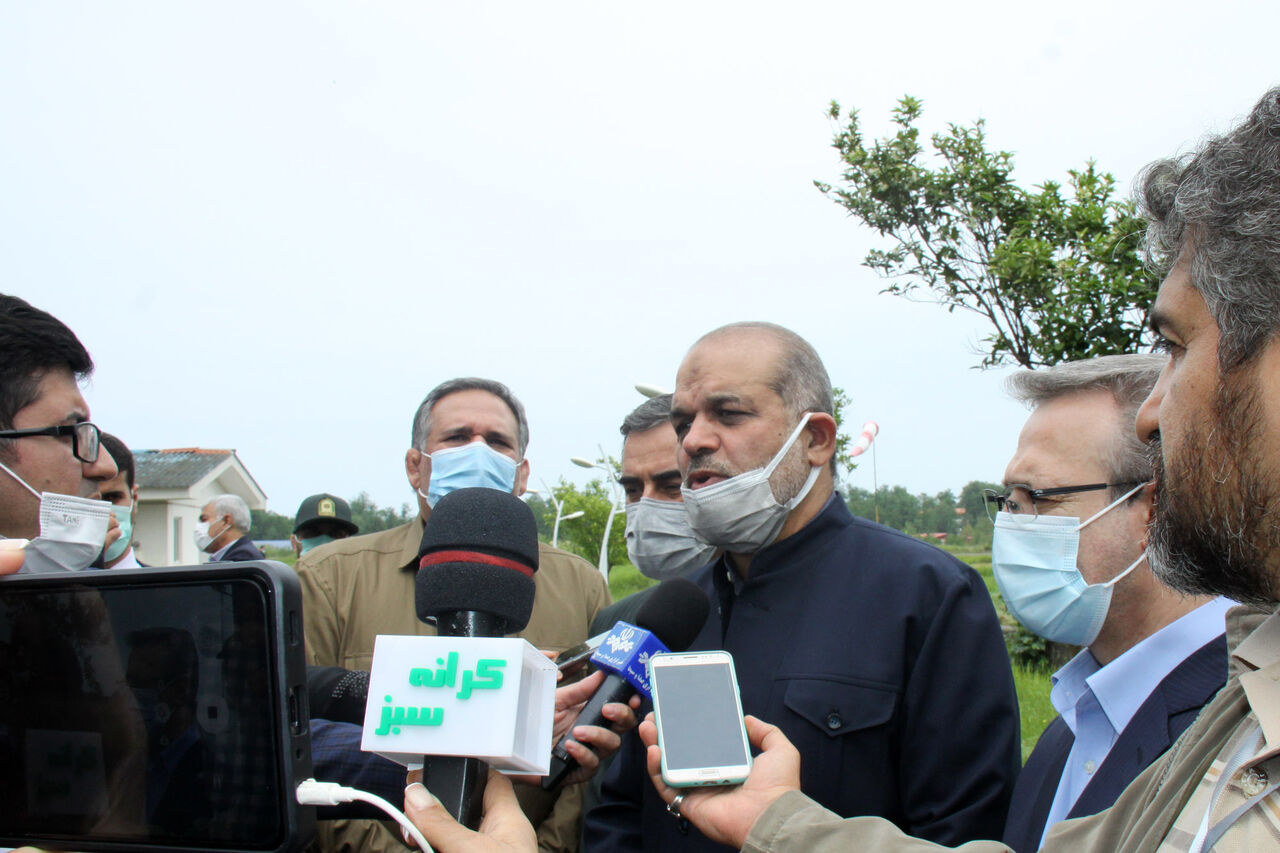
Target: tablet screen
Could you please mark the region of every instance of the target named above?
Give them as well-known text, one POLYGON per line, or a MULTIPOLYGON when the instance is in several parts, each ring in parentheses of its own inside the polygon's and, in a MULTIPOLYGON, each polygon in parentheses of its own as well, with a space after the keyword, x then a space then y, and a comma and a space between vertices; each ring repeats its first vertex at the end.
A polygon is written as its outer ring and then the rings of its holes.
POLYGON ((0 798, 0 836, 64 839, 73 850, 77 839, 180 846, 274 849, 283 834, 280 740, 272 697, 282 695, 274 680, 264 587, 250 578, 178 582, 166 581, 84 585, 65 580, 35 589, 0 584, 0 761, 7 795, 0 798))

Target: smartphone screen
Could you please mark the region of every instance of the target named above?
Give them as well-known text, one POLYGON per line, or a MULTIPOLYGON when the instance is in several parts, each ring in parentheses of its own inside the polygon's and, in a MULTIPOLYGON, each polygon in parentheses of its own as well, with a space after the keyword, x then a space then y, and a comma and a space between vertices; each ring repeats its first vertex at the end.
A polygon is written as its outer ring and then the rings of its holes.
POLYGON ((722 784, 741 780, 750 764, 750 756, 745 737, 736 681, 730 656, 722 651, 717 653, 658 656, 652 659, 651 672, 664 770, 670 784, 722 784))
POLYGON ((279 685, 271 646, 268 589, 256 579, 205 580, 149 582, 140 572, 124 584, 105 577, 87 582, 0 583, 0 760, 8 794, 0 799, 0 837, 63 840, 72 850, 88 839, 127 845, 274 850, 285 836, 287 789, 280 760, 279 685))

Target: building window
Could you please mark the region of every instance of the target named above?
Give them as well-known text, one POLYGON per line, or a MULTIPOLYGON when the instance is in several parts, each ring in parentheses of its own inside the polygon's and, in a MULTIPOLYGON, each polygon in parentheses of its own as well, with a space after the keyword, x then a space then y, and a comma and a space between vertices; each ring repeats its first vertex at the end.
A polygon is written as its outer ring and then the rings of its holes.
POLYGON ((183 520, 181 516, 173 518, 172 547, 173 551, 171 560, 175 564, 180 564, 182 561, 182 524, 183 520))

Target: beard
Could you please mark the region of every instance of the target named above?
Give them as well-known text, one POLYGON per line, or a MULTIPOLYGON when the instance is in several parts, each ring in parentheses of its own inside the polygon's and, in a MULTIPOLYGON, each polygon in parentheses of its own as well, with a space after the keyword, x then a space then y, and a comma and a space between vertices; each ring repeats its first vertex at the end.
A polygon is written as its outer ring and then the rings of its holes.
POLYGON ((1245 369, 1222 377, 1208 431, 1198 427, 1187 430, 1178 449, 1169 453, 1167 471, 1159 437, 1148 447, 1156 482, 1155 509, 1148 546, 1149 562, 1156 577, 1174 590, 1195 595, 1218 595, 1271 610, 1280 598, 1274 565, 1280 564, 1280 493, 1264 461, 1263 422, 1256 386, 1245 369))
POLYGON ((770 487, 776 501, 780 503, 787 503, 799 494, 809 475, 811 467, 807 461, 806 450, 797 440, 791 446, 770 478, 770 487))

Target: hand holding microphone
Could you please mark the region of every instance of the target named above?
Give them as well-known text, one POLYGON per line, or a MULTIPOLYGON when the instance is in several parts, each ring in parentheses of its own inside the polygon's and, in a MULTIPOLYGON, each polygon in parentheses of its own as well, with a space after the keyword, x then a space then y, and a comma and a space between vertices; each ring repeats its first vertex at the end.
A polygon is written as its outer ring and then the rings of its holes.
MULTIPOLYGON (((542 782, 544 790, 552 790, 564 783, 580 766, 581 751, 569 745, 578 745, 571 732, 581 726, 607 727, 610 722, 603 709, 610 703, 628 703, 639 694, 647 692, 647 675, 644 670, 648 656, 654 652, 686 650, 705 624, 710 605, 705 593, 695 584, 683 578, 674 578, 661 583, 638 612, 634 626, 624 622, 616 623, 592 660, 606 673, 603 681, 575 719, 571 730, 558 741, 551 755, 551 770, 542 782)), ((584 768, 586 774, 575 774, 573 779, 586 778, 593 768, 584 768)))

